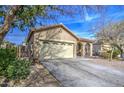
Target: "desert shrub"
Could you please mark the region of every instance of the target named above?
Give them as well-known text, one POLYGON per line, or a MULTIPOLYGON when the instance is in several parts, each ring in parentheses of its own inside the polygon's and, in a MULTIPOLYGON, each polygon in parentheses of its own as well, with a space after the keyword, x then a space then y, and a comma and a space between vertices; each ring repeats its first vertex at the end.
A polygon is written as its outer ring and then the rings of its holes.
POLYGON ((30 65, 31 63, 27 61, 23 60, 20 60, 16 58, 16 49, 0 49, 0 76, 3 76, 9 79, 15 79, 13 80, 18 79, 23 79, 27 77, 27 76, 30 72, 30 65))

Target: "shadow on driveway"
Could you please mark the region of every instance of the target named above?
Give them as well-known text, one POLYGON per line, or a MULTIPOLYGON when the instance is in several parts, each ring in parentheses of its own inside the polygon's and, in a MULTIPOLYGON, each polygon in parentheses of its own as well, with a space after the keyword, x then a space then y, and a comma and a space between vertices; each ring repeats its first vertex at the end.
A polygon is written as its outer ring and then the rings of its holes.
POLYGON ((67 87, 119 87, 124 86, 124 72, 120 70, 115 69, 110 67, 105 66, 92 63, 92 60, 94 59, 88 59, 82 58, 84 59, 71 59, 55 60, 50 60, 46 62, 42 62, 42 63, 56 78, 56 79, 60 81, 62 86, 67 87))

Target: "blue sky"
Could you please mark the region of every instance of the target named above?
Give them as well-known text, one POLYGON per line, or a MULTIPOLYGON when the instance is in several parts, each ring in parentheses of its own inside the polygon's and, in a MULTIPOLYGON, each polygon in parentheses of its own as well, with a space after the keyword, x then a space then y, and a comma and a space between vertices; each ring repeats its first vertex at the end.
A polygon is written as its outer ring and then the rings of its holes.
MULTIPOLYGON (((94 29, 98 28, 97 26, 100 19, 100 14, 93 11, 94 10, 89 10, 84 7, 83 9, 84 13, 83 17, 82 18, 78 16, 77 14, 75 18, 67 17, 65 17, 58 19, 58 23, 61 23, 68 27, 71 31, 75 33, 77 36, 85 38, 93 39, 95 37, 93 37, 95 33, 93 30, 94 29)), ((124 19, 124 6, 106 6, 107 8, 105 9, 107 9, 104 15, 105 15, 105 20, 112 20, 114 22, 123 21, 124 19)), ((7 35, 5 39, 13 43, 19 44, 23 44, 22 43, 26 38, 28 34, 28 31, 23 31, 23 32, 16 28, 12 31, 14 32, 11 32, 7 35)), ((98 31, 100 30, 98 29, 97 29, 98 31)))

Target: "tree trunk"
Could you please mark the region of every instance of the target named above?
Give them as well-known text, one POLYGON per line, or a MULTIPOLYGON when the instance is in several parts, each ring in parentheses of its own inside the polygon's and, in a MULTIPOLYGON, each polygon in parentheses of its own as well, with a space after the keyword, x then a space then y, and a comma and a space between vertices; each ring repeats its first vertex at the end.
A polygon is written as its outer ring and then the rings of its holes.
POLYGON ((110 60, 108 61, 112 61, 113 57, 113 53, 114 49, 112 47, 112 50, 110 54, 110 60))
POLYGON ((0 48, 1 46, 1 45, 3 41, 3 37, 4 36, 0 35, 0 48))
POLYGON ((0 48, 3 40, 3 39, 2 35, 0 35, 0 48))
POLYGON ((3 41, 5 36, 6 36, 7 32, 6 33, 0 34, 0 48, 1 46, 1 45, 3 41))
POLYGON ((1 46, 1 45, 6 35, 9 31, 10 27, 10 25, 6 24, 6 26, 3 26, 0 33, 0 48, 1 46))
POLYGON ((123 50, 121 50, 121 56, 119 57, 123 58, 123 50))

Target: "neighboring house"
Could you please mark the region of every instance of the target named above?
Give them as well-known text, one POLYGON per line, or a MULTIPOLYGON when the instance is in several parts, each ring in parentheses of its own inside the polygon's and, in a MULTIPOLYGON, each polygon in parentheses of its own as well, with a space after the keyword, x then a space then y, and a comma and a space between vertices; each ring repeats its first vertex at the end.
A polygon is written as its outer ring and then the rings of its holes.
POLYGON ((98 56, 105 52, 109 51, 110 49, 111 51, 111 47, 110 44, 106 43, 103 44, 99 43, 94 43, 93 46, 93 55, 96 56, 97 55, 98 56))
MULTIPOLYGON (((93 43, 93 56, 102 56, 102 54, 103 54, 111 50, 112 50, 112 48, 110 44, 108 43, 102 43, 97 42, 93 43)), ((124 58, 124 53, 122 54, 122 58, 124 58)), ((121 55, 118 55, 118 57, 121 57, 121 55)), ((123 50, 124 51, 124 47, 123 50)))
POLYGON ((11 43, 8 41, 6 41, 4 40, 1 45, 0 47, 6 49, 7 48, 11 48, 16 47, 15 44, 11 43))
MULTIPOLYGON (((108 43, 101 44, 99 43, 94 43, 93 46, 93 56, 104 56, 101 54, 103 54, 111 50, 112 50, 112 48, 110 44, 108 43)), ((124 53, 122 54, 122 58, 124 58, 124 53)), ((118 57, 121 57, 121 55, 118 55, 118 57)), ((124 47, 123 50, 124 51, 124 47)))
POLYGON ((33 59, 38 60, 50 59, 61 58, 76 58, 77 54, 77 46, 79 45, 77 45, 79 41, 82 42, 83 46, 82 49, 83 47, 82 52, 83 52, 83 56, 88 55, 88 56, 92 56, 92 41, 87 39, 81 39, 79 38, 67 28, 63 25, 61 24, 57 24, 59 25, 55 25, 44 27, 42 27, 38 29, 32 29, 29 34, 27 40, 27 46, 29 58, 35 60, 33 59))

